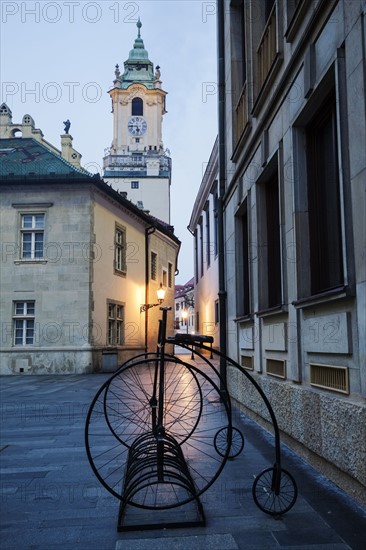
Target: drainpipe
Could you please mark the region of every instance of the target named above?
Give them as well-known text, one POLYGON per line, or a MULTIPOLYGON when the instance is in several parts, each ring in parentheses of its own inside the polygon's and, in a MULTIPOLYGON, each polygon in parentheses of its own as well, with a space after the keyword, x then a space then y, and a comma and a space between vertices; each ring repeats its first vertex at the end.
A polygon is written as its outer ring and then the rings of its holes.
MULTIPOLYGON (((218 47, 218 155, 219 177, 219 192, 217 208, 218 210, 218 252, 219 274, 219 289, 218 293, 219 301, 219 318, 220 324, 219 328, 220 336, 220 351, 225 357, 227 354, 227 317, 226 313, 227 297, 225 278, 225 260, 224 237, 223 198, 225 193, 226 183, 226 159, 225 136, 225 59, 224 42, 225 38, 224 27, 224 0, 217 0, 217 25, 218 47)), ((220 375, 226 382, 226 361, 224 357, 220 357, 220 375)))
MULTIPOLYGON (((155 232, 156 228, 154 226, 150 226, 145 229, 145 304, 149 304, 149 283, 150 279, 149 274, 149 236, 155 232)), ((149 311, 148 308, 145 312, 145 353, 147 353, 148 345, 148 319, 149 311)))

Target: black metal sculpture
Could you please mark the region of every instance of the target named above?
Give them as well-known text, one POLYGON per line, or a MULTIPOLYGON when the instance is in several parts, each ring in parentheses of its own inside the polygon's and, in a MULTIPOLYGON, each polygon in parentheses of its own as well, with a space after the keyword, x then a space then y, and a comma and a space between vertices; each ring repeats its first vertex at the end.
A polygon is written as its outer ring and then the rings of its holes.
MULTIPOLYGON (((120 500, 119 530, 153 527, 204 524, 205 519, 200 497, 217 479, 228 459, 238 456, 244 446, 244 437, 238 429, 232 426, 232 407, 226 384, 215 367, 202 352, 206 350, 211 353, 212 337, 196 335, 178 334, 172 338, 166 338, 167 313, 171 308, 162 308, 162 318, 160 322, 157 353, 146 353, 128 361, 104 383, 94 398, 88 412, 85 430, 85 441, 88 458, 96 476, 108 491, 120 500), (205 363, 205 368, 199 368, 167 353, 165 347, 168 343, 194 350, 205 363), (145 510, 160 510, 156 522, 151 513, 144 515, 145 510)), ((281 468, 279 431, 275 416, 268 400, 257 382, 242 367, 227 357, 229 364, 239 369, 253 383, 266 405, 274 425, 276 463, 258 475, 253 484, 253 500, 262 511, 273 515, 285 514, 294 504, 297 497, 296 483, 290 474, 281 468)))

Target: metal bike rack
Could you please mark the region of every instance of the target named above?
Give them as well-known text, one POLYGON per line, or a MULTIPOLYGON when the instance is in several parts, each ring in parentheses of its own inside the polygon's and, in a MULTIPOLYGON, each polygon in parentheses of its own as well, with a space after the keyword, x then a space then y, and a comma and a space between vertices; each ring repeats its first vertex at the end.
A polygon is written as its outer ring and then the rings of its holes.
MULTIPOLYGON (((215 367, 202 352, 223 356, 220 352, 212 349, 212 338, 207 336, 178 334, 174 337, 166 338, 167 313, 172 308, 162 308, 162 318, 160 322, 157 352, 139 355, 126 362, 103 384, 93 399, 87 415, 85 430, 85 442, 88 458, 95 475, 107 490, 120 501, 118 530, 204 525, 205 517, 200 497, 218 478, 227 460, 237 457, 244 447, 244 438, 240 430, 232 426, 232 407, 226 384, 215 367), (165 352, 166 343, 180 345, 192 351, 203 360, 207 368, 200 368, 165 352)), ((275 435, 275 465, 263 471, 255 479, 252 492, 255 503, 264 512, 273 515, 285 514, 294 504, 297 497, 296 483, 291 475, 281 467, 279 430, 273 410, 265 394, 253 377, 233 360, 224 356, 230 365, 240 370, 253 384, 266 405, 273 423, 275 435)))

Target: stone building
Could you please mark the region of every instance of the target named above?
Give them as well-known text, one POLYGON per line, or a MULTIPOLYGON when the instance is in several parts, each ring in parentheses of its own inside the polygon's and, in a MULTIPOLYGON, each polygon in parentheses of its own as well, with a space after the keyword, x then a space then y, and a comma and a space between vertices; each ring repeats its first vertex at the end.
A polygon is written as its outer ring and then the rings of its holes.
POLYGON ((161 72, 158 65, 154 72, 154 65, 149 59, 140 31, 142 24, 139 19, 137 24, 138 34, 128 58, 124 63, 124 72, 116 65, 114 84, 109 93, 112 103, 113 125, 113 138, 111 146, 106 152, 103 162, 103 178, 119 191, 127 193, 130 200, 164 222, 170 223, 170 206, 171 160, 168 150, 163 148, 162 127, 163 117, 166 112, 166 92, 162 89, 161 72))
MULTIPOLYGON (((160 309, 146 307, 157 303, 156 293, 161 285, 166 290, 164 304, 174 307, 174 279, 180 242, 175 236, 171 226, 148 215, 101 179, 80 168, 80 156, 71 146, 72 137, 67 134, 61 135, 62 151, 47 143, 29 115, 23 116, 23 125, 13 124, 10 109, 4 104, 0 107, 1 133, 0 147, 1 165, 1 308, 2 332, 0 362, 0 374, 85 373, 115 369, 122 361, 147 349, 155 350, 160 309)), ((173 314, 169 329, 173 334, 173 314)))
MULTIPOLYGON (((222 201, 224 222, 222 259, 225 276, 219 281, 221 306, 226 313, 227 352, 251 372, 271 400, 285 440, 340 485, 365 503, 366 469, 366 268, 366 200, 365 92, 366 64, 366 2, 362 0, 224 0, 218 2, 219 122, 219 197, 222 201)), ((244 378, 229 371, 227 375, 231 392, 248 413, 263 422, 268 419, 244 378)))
POLYGON ((214 340, 213 347, 220 348, 219 311, 219 294, 218 277, 219 273, 218 250, 218 140, 216 139, 194 204, 188 228, 194 237, 194 257, 195 285, 194 289, 195 309, 195 331, 201 334, 213 336, 214 340))

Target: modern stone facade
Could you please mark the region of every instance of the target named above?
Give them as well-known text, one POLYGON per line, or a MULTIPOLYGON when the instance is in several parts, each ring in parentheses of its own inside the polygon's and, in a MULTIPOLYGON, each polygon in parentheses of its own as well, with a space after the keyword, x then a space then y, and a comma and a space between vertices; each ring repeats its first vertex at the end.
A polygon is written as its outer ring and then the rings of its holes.
MULTIPOLYGON (((334 480, 365 503, 366 469, 366 398, 366 208, 365 191, 366 173, 365 28, 366 4, 365 0, 299 1, 226 0, 218 3, 220 76, 219 188, 223 189, 225 280, 227 299, 227 352, 250 371, 269 396, 285 439, 334 480)), ((266 415, 248 386, 229 370, 228 379, 233 395, 248 413, 265 423, 266 415)))

